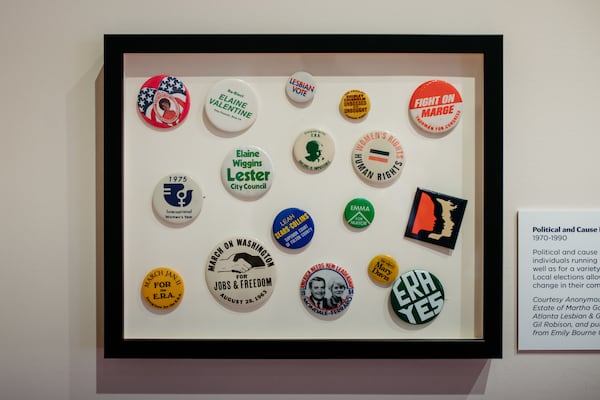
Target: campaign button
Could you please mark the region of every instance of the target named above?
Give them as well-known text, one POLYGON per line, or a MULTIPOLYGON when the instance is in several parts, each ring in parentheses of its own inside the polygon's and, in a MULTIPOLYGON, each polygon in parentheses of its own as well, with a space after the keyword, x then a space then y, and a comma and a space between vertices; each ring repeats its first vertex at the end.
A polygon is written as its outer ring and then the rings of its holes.
POLYGON ((142 118, 148 123, 158 128, 171 128, 181 123, 186 117, 190 108, 190 99, 188 90, 181 80, 173 76, 167 75, 158 75, 150 78, 143 84, 138 93, 137 100, 137 105, 138 111, 142 118))
POLYGON ((396 180, 400 175, 405 163, 404 158, 404 152, 399 140, 395 136, 388 132, 384 131, 374 131, 362 136, 355 144, 352 154, 352 164, 357 174, 369 183, 376 185, 384 185, 389 184, 396 180))
POLYGON ((352 278, 344 268, 332 263, 319 263, 314 265, 306 272, 302 278, 300 286, 300 296, 305 307, 315 315, 323 317, 331 317, 338 316, 348 308, 354 295, 354 286, 352 278))
POLYGON ((305 103, 311 101, 314 96, 316 87, 314 78, 309 72, 299 71, 290 76, 286 84, 286 93, 290 100, 300 103, 305 103))
POLYGON ((340 112, 348 118, 357 120, 365 117, 369 112, 371 107, 370 102, 369 96, 364 92, 359 90, 350 90, 345 93, 342 97, 340 103, 340 112))
POLYGON ((157 309, 166 310, 177 306, 182 300, 184 293, 184 285, 183 280, 177 272, 167 267, 159 267, 150 271, 144 278, 141 289, 141 295, 148 305, 157 309))
POLYGON ((410 100, 409 109, 410 114, 415 124, 424 130, 431 133, 443 133, 448 131, 458 124, 462 113, 462 97, 456 88, 448 82, 440 80, 430 80, 420 85, 414 92, 410 100))
POLYGON ((213 248, 208 257, 205 277, 208 288, 216 300, 224 306, 235 311, 245 312, 254 310, 265 304, 274 291, 276 276, 276 265, 270 252, 261 242, 253 238, 244 236, 238 236, 221 241, 213 248))
POLYGON ((323 170, 329 166, 333 160, 335 150, 335 146, 332 137, 321 130, 313 129, 302 132, 297 138, 293 147, 293 156, 298 165, 307 171, 316 172, 323 170))
POLYGON ((255 146, 241 146, 233 149, 226 155, 222 164, 221 173, 222 182, 226 190, 233 195, 239 198, 250 200, 256 199, 262 196, 270 189, 273 179, 273 164, 270 157, 262 148, 255 146))
POLYGON ((397 277, 399 269, 396 260, 392 257, 386 254, 381 254, 374 257, 369 263, 368 270, 369 277, 375 282, 379 284, 388 285, 392 284, 397 277))
POLYGON ((423 270, 415 269, 402 274, 392 285, 392 289, 390 298, 393 311, 400 319, 410 324, 424 324, 434 319, 442 310, 444 303, 444 289, 437 277, 429 272, 423 270))
POLYGON ((281 246, 291 249, 298 249, 307 245, 312 239, 315 231, 313 219, 307 212, 298 208, 287 208, 278 213, 273 222, 272 229, 273 236, 281 246))
POLYGON ((240 132, 250 127, 255 121, 257 117, 258 107, 258 98, 253 88, 246 82, 242 80, 230 78, 219 81, 209 90, 205 105, 205 111, 208 118, 213 125, 219 129, 226 132, 240 132))
POLYGON ((347 203, 344 212, 344 217, 348 225, 354 228, 363 229, 369 226, 372 222, 374 218, 375 212, 374 208, 371 202, 363 198, 355 198, 347 203))
POLYGON ((153 208, 157 216, 167 223, 180 225, 192 222, 199 214, 202 208, 204 196, 202 191, 198 184, 186 174, 180 173, 173 173, 162 178, 155 187, 152 199, 153 208))

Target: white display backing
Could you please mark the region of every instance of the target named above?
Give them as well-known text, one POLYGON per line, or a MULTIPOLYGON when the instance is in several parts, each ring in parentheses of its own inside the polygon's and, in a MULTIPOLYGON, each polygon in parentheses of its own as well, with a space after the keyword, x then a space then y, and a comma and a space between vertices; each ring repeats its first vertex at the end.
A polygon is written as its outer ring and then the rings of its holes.
POLYGON ((465 54, 287 54, 129 54, 125 55, 124 104, 124 339, 428 339, 479 338, 482 330, 482 164, 482 56, 465 54), (211 249, 223 239, 239 235, 255 237, 268 247, 276 262, 277 284, 270 300, 258 310, 246 313, 227 310, 215 300, 205 284, 206 263, 211 249), (441 314, 428 325, 410 326, 397 319, 389 305, 389 289, 375 285, 367 276, 367 265, 373 256, 386 252, 397 259, 401 273, 417 267, 434 273, 445 287, 446 300, 441 314), (469 200, 456 247, 454 251, 403 237, 417 186, 469 200), (319 320, 303 307, 299 294, 300 279, 309 267, 319 262, 333 262, 345 268, 354 280, 355 296, 346 312, 335 320, 319 320), (260 103, 256 124, 240 134, 226 134, 211 126, 202 110, 208 89, 218 80, 233 77, 244 79, 256 90, 260 103), (274 161, 275 175, 270 192, 256 201, 242 201, 228 194, 220 181, 220 167, 226 153, 237 145, 257 145, 266 150, 274 161), (416 86, 429 79, 444 79, 455 85, 463 97, 463 114, 459 124, 449 133, 438 137, 422 132, 409 120, 408 102, 416 86), (391 186, 380 188, 368 185, 355 174, 350 159, 352 147, 364 133, 385 129, 398 137, 405 151, 405 166, 399 179, 391 186), (155 129, 142 120, 135 105, 138 91, 148 77, 165 73, 178 77, 188 86, 192 109, 183 124, 171 130, 155 129), (206 193, 202 212, 194 222, 184 227, 167 227, 152 214, 151 199, 155 185, 165 175, 178 172, 190 175, 206 193), (169 266, 180 273, 186 285, 183 302, 169 313, 156 313, 145 306, 139 292, 145 273, 158 266, 169 266), (298 169, 292 158, 292 147, 298 133, 310 128, 320 128, 334 137, 336 152, 333 163, 319 174, 310 174, 298 169), (287 206, 306 209, 315 221, 315 237, 307 247, 294 253, 281 248, 271 236, 271 225, 276 214, 287 206), (284 89, 287 78, 300 69, 314 74, 318 86, 314 100, 306 106, 288 101, 284 89), (353 197, 365 197, 373 203, 376 211, 374 223, 364 231, 350 230, 343 221, 343 207, 353 197), (338 110, 341 94, 353 88, 365 91, 371 98, 371 113, 358 123, 344 118, 338 110))

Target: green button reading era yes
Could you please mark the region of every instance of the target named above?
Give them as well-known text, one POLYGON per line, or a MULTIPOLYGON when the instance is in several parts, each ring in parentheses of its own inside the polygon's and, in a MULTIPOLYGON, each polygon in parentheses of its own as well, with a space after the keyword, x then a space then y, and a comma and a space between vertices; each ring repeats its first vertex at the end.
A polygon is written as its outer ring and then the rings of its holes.
POLYGON ((344 212, 344 217, 347 223, 352 227, 362 229, 370 225, 374 218, 375 211, 371 202, 363 198, 355 198, 346 205, 344 212))

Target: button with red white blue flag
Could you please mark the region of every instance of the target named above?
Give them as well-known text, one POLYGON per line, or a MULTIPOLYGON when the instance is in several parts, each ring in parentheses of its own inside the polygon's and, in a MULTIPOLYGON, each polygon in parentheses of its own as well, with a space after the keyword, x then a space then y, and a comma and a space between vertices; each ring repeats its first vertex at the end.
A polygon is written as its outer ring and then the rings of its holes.
POLYGON ((188 90, 181 80, 173 76, 167 75, 158 75, 150 78, 143 84, 139 91, 137 101, 137 107, 140 114, 145 121, 158 128, 171 128, 181 123, 186 117, 190 108, 190 99, 188 90))
POLYGON ((369 183, 375 185, 385 185, 390 184, 398 178, 404 165, 404 152, 399 140, 395 136, 388 132, 384 131, 376 131, 368 133, 360 138, 355 145, 352 154, 352 163, 355 170, 358 175, 369 183))

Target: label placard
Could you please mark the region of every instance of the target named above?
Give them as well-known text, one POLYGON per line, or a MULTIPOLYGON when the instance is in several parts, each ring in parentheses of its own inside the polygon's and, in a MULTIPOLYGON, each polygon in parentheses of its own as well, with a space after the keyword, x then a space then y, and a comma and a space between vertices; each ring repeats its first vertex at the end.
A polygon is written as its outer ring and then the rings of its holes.
POLYGON ((519 350, 600 350, 600 211, 527 211, 518 212, 518 346, 519 350))

